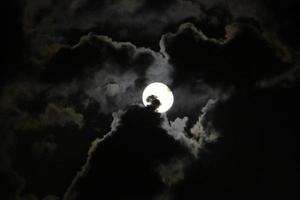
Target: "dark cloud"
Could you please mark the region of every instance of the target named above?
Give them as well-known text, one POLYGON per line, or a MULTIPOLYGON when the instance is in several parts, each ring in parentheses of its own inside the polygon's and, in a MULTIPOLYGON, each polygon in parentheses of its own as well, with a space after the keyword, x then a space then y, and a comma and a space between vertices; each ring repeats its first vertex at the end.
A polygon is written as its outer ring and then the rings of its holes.
POLYGON ((166 116, 162 116, 154 111, 151 107, 142 108, 138 106, 132 106, 126 111, 120 111, 112 114, 114 119, 111 125, 111 131, 106 134, 104 138, 95 140, 91 145, 86 163, 77 174, 64 196, 65 200, 76 199, 82 199, 97 196, 104 198, 130 198, 143 198, 150 199, 164 195, 168 188, 184 179, 186 167, 196 159, 198 155, 202 154, 201 150, 205 148, 205 145, 216 141, 219 136, 210 125, 203 123, 206 119, 206 115, 216 102, 211 99, 202 110, 202 114, 197 123, 193 126, 189 132, 185 131, 187 118, 169 121, 166 116), (103 188, 99 191, 99 184, 103 188))
MULTIPOLYGON (((80 151, 84 154, 88 147, 92 136, 85 135, 85 139, 80 138, 79 132, 83 131, 83 115, 76 109, 72 106, 64 106, 61 101, 59 104, 52 103, 54 99, 49 97, 46 92, 48 87, 40 83, 28 81, 17 81, 4 89, 1 93, 0 114, 1 112, 1 152, 0 156, 1 162, 1 181, 1 185, 6 188, 3 192, 4 199, 14 199, 18 196, 23 197, 23 192, 27 193, 37 193, 38 197, 44 196, 52 192, 56 194, 60 190, 64 190, 64 188, 72 180, 73 174, 81 164, 80 151), (59 184, 51 182, 51 179, 55 179, 59 177, 58 172, 65 168, 69 168, 59 184), (71 155, 77 151, 77 158, 73 161, 74 169, 67 163, 73 159, 71 155), (68 137, 72 137, 72 145, 69 141, 68 137), (58 163, 65 163, 62 168, 58 163), (41 182, 41 176, 46 180, 41 182), (69 147, 62 149, 63 146, 69 147), (69 159, 64 158, 69 156, 69 159)), ((90 134, 95 134, 93 130, 90 134)), ((102 127, 103 125, 97 126, 102 127)))
POLYGON ((32 147, 32 151, 33 155, 39 158, 49 156, 53 156, 53 155, 57 149, 57 143, 56 143, 53 135, 51 135, 49 136, 44 138, 40 141, 34 143, 32 147))
POLYGON ((41 200, 59 200, 60 198, 58 196, 52 195, 50 195, 45 197, 41 200))
POLYGON ((267 7, 270 15, 269 18, 264 24, 266 26, 276 33, 280 40, 285 41, 283 42, 294 49, 292 50, 299 52, 299 48, 297 44, 299 43, 299 40, 297 36, 298 35, 300 30, 299 29, 297 25, 298 23, 299 25, 299 17, 297 13, 297 9, 296 8, 300 6, 299 2, 290 0, 283 2, 273 2, 268 0, 263 2, 262 3, 266 9, 267 7))
POLYGON ((235 21, 242 19, 250 19, 262 23, 271 21, 266 17, 271 14, 266 11, 265 7, 271 7, 267 4, 260 1, 253 1, 245 0, 241 1, 233 0, 228 1, 216 0, 211 1, 203 0, 169 0, 164 2, 147 0, 139 1, 135 0, 105 1, 100 2, 94 1, 80 0, 53 2, 48 0, 40 1, 31 0, 26 2, 24 13, 24 27, 31 40, 34 47, 31 51, 41 54, 41 52, 46 54, 56 49, 57 44, 62 43, 70 43, 75 44, 80 37, 85 34, 92 31, 101 34, 107 35, 119 41, 129 41, 139 46, 147 46, 157 49, 157 43, 163 33, 175 28, 180 24, 187 21, 197 22, 206 33, 210 33, 214 36, 222 36, 222 27, 235 21), (45 40, 49 42, 44 43, 45 40))
POLYGON ((115 199, 122 198, 129 199, 136 198, 151 199, 165 187, 163 182, 160 178, 159 174, 156 170, 160 165, 170 163, 172 158, 180 156, 189 156, 187 149, 179 144, 161 128, 162 119, 159 114, 149 109, 135 106, 130 108, 127 112, 122 115, 120 120, 120 124, 117 129, 101 142, 93 152, 93 156, 89 159, 88 172, 85 176, 78 180, 75 186, 75 191, 70 192, 65 195, 65 199, 73 199, 75 193, 77 199, 82 199, 95 197, 95 195, 105 199, 110 198, 115 199), (85 185, 89 182, 89 186, 85 185))
POLYGON ((119 112, 115 112, 111 115, 113 116, 113 120, 110 127, 112 129, 105 135, 104 135, 102 139, 97 138, 92 142, 88 151, 88 156, 85 163, 82 167, 80 171, 78 171, 71 184, 67 189, 64 195, 64 199, 74 199, 78 197, 78 193, 75 188, 78 181, 83 178, 88 174, 90 170, 91 160, 94 153, 99 144, 106 139, 106 138, 111 136, 117 130, 120 125, 121 119, 121 117, 124 113, 124 111, 117 111, 119 112))
POLYGON ((24 27, 27 33, 32 36, 32 44, 37 48, 32 50, 34 51, 38 48, 39 52, 46 52, 54 46, 50 44, 55 44, 63 42, 68 42, 76 43, 80 36, 91 31, 107 35, 121 41, 129 41, 137 43, 141 46, 150 46, 154 41, 158 41, 166 26, 170 23, 177 23, 187 18, 192 17, 197 18, 201 11, 198 6, 191 2, 178 0, 162 2, 148 1, 129 1, 125 0, 117 1, 102 1, 101 3, 96 1, 85 1, 75 0, 70 2, 68 1, 53 2, 49 1, 41 1, 44 3, 33 1, 27 1, 24 13, 24 27), (44 39, 48 41, 47 45, 43 44, 44 39))
POLYGON ((200 191, 202 197, 212 198, 227 197, 237 198, 241 195, 248 194, 252 197, 259 196, 264 197, 276 195, 277 196, 298 196, 295 184, 299 178, 298 174, 299 158, 297 157, 299 149, 296 144, 299 139, 298 131, 299 129, 295 117, 299 111, 297 90, 300 88, 298 84, 288 88, 282 87, 276 87, 269 90, 258 90, 247 93, 239 93, 234 95, 225 102, 219 104, 215 107, 207 118, 212 120, 216 130, 221 131, 223 136, 216 143, 209 146, 209 156, 203 156, 201 160, 190 165, 187 170, 184 181, 174 186, 174 199, 185 199, 188 194, 191 198, 189 199, 197 199, 200 191))
POLYGON ((192 24, 183 24, 179 29, 177 33, 164 35, 163 40, 165 41, 166 51, 168 55, 170 63, 174 65, 175 71, 175 83, 179 84, 182 82, 195 82, 202 79, 212 84, 225 86, 228 85, 233 85, 237 87, 242 87, 254 85, 258 82, 269 78, 288 70, 290 66, 286 66, 276 54, 271 46, 255 28, 250 25, 242 24, 233 24, 226 27, 226 40, 217 40, 206 36, 192 24))
MULTIPOLYGON (((251 0, 169 0, 165 1, 135 0, 65 0, 61 1, 43 0, 28 0, 8 3, 11 10, 17 10, 17 16, 3 14, 3 46, 6 50, 1 63, 0 110, 0 169, 1 199, 95 199, 157 199, 162 200, 236 197, 242 194, 264 195, 275 194, 295 194, 299 174, 297 114, 299 110, 299 87, 298 32, 297 2, 290 0, 282 2, 251 0), (175 97, 174 106, 165 114, 155 113, 153 107, 143 107, 141 98, 143 89, 151 82, 162 82, 168 85, 175 97)), ((153 104, 159 104, 154 98, 153 104)))
POLYGON ((25 183, 24 177, 18 173, 18 172, 15 168, 14 164, 14 160, 16 156, 16 135, 10 129, 10 125, 9 121, 5 120, 4 116, 1 114, 0 129, 0 181, 1 193, 0 191, 1 198, 5 199, 12 200, 17 198, 24 187, 25 183))

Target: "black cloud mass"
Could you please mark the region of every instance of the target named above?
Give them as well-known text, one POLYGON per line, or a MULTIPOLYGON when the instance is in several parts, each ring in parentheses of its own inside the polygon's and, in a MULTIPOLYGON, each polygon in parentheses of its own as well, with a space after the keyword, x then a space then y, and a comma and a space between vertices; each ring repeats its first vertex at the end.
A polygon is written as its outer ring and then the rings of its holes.
POLYGON ((81 200, 92 199, 115 200, 182 200, 226 198, 236 199, 280 197, 286 199, 299 198, 300 165, 299 152, 300 75, 299 13, 300 2, 293 0, 278 1, 264 0, 85 0, 16 0, 5 3, 1 15, 2 25, 0 87, 0 200, 81 200), (165 113, 155 112, 161 103, 156 95, 148 98, 152 105, 145 107, 142 103, 142 94, 145 87, 152 82, 161 82, 169 86, 174 96, 174 105, 165 113))

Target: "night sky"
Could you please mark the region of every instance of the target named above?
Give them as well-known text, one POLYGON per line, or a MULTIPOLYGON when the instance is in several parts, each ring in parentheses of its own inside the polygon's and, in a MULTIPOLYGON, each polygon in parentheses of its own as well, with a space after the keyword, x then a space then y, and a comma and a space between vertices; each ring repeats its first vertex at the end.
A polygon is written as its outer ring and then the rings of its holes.
POLYGON ((300 2, 296 0, 129 0, 13 0, 3 4, 1 16, 0 111, 0 200, 180 200, 219 199, 266 199, 277 197, 284 199, 300 198, 300 37, 300 2), (174 94, 174 105, 165 114, 154 111, 159 102, 145 107, 142 101, 142 93, 146 86, 154 81, 167 84, 174 94))

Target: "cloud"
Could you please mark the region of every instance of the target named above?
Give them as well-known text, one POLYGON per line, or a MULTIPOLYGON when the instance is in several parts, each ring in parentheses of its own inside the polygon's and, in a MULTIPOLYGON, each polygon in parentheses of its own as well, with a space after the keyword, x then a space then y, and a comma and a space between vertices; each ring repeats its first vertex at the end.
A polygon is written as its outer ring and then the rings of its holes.
POLYGON ((183 144, 185 146, 189 148, 192 154, 196 157, 199 155, 199 151, 205 148, 205 144, 216 142, 219 137, 219 133, 215 130, 211 122, 209 122, 206 118, 207 113, 213 108, 217 100, 210 99, 207 103, 202 109, 202 113, 199 117, 199 119, 192 127, 189 131, 186 131, 187 125, 188 117, 181 118, 177 118, 173 121, 169 121, 166 115, 162 116, 164 120, 162 126, 167 132, 170 135, 176 140, 183 144), (188 136, 191 135, 192 137, 188 136))
POLYGON ((41 200, 59 200, 60 198, 58 196, 52 195, 50 195, 45 197, 41 200))
POLYGON ((158 166, 158 173, 159 173, 163 183, 170 187, 171 186, 179 182, 180 181, 184 180, 185 175, 185 171, 186 167, 191 161, 188 161, 187 158, 181 158, 183 159, 176 158, 178 159, 173 160, 166 164, 161 164, 163 165, 158 166))
POLYGON ((173 121, 169 122, 166 118, 162 127, 166 130, 167 130, 167 133, 173 137, 174 137, 175 140, 179 141, 184 145, 191 149, 191 152, 196 156, 197 156, 199 145, 199 144, 197 141, 190 138, 189 138, 185 132, 186 123, 188 119, 188 117, 184 117, 183 119, 178 118, 173 121))
POLYGON ((210 99, 207 103, 202 109, 202 114, 199 118, 198 120, 190 130, 190 131, 194 138, 200 140, 200 144, 201 143, 205 141, 211 143, 209 142, 214 142, 218 139, 218 135, 212 127, 211 123, 207 122, 205 123, 206 118, 205 118, 210 109, 214 108, 213 107, 217 102, 218 101, 214 99, 210 99), (205 128, 210 130, 209 131, 205 130, 205 128), (204 123, 207 126, 205 127, 204 128, 204 123), (209 132, 209 134, 206 133, 209 132))
POLYGON ((268 195, 271 194, 282 195, 288 193, 292 194, 294 190, 295 167, 299 161, 297 154, 297 143, 299 136, 296 131, 299 127, 293 114, 298 112, 299 108, 298 104, 299 98, 296 91, 300 87, 295 85, 290 87, 277 85, 271 89, 258 89, 245 92, 234 93, 227 100, 213 105, 213 109, 210 110, 205 117, 204 124, 210 121, 213 122, 213 128, 218 131, 221 135, 215 145, 208 145, 206 149, 208 156, 202 154, 198 160, 190 165, 186 170, 184 179, 172 188, 174 199, 186 199, 187 195, 198 198, 200 190, 202 196, 207 198, 216 197, 233 196, 237 193, 246 193, 250 192, 255 195, 260 194, 268 195), (267 172, 260 170, 268 168, 267 172), (276 192, 274 188, 281 188, 276 192), (281 105, 285 105, 283 110, 281 105), (218 193, 214 193, 217 189, 218 193))
POLYGON ((188 24, 181 25, 176 33, 168 33, 163 36, 163 40, 165 44, 165 50, 169 57, 169 61, 174 67, 174 83, 191 82, 197 80, 204 80, 204 82, 223 87, 232 85, 236 87, 248 87, 258 82, 269 78, 279 74, 289 69, 289 66, 284 64, 277 56, 274 50, 271 46, 254 26, 239 23, 227 26, 227 40, 217 40, 213 38, 208 38, 203 32, 199 30, 192 24, 188 24), (256 63, 257 59, 261 62, 256 63), (243 47, 243 51, 239 50, 243 47))
MULTIPOLYGON (((44 128, 48 126, 53 126, 57 125, 61 126, 65 126, 69 124, 74 124, 80 128, 84 125, 84 118, 82 114, 76 112, 73 107, 70 106, 58 105, 54 103, 49 103, 52 101, 51 97, 47 92, 49 86, 36 80, 20 81, 20 80, 12 83, 3 89, 0 96, 0 111, 1 113, 9 116, 9 122, 12 126, 12 128, 19 129, 39 129, 44 128)), ((57 88, 58 90, 61 88, 57 88)))
POLYGON ((159 50, 158 43, 163 33, 176 30, 177 26, 185 22, 192 22, 206 34, 210 37, 220 38, 224 38, 224 27, 235 22, 243 22, 253 25, 264 32, 264 37, 271 43, 275 43, 279 44, 280 48, 289 49, 285 56, 291 57, 295 57, 296 55, 291 48, 296 48, 294 44, 297 44, 296 38, 297 28, 296 30, 297 19, 290 17, 279 12, 280 8, 284 10, 291 10, 291 14, 296 12, 293 8, 297 7, 297 3, 293 1, 282 3, 271 3, 267 1, 231 0, 227 1, 215 0, 179 0, 160 2, 154 2, 149 0, 137 1, 129 1, 125 0, 115 1, 105 1, 101 3, 93 1, 82 0, 62 1, 54 3, 50 1, 45 0, 38 2, 35 0, 30 0, 25 2, 24 11, 23 28, 30 41, 28 51, 33 60, 43 61, 38 63, 44 63, 62 47, 75 44, 81 36, 93 31, 97 34, 106 35, 118 41, 129 41, 138 46, 150 47, 159 50), (293 34, 294 37, 288 37, 286 33, 293 34), (275 23, 276 19, 283 23, 275 23), (285 24, 293 24, 290 26, 285 24))
MULTIPOLYGON (((65 106, 65 104, 57 101, 53 102, 51 98, 47 94, 48 86, 34 79, 30 80, 23 79, 14 81, 3 89, 0 96, 1 131, 1 139, 0 157, 1 163, 0 168, 1 180, 4 181, 0 184, 7 188, 3 195, 8 195, 12 197, 1 197, 5 199, 16 199, 16 196, 27 196, 22 192, 29 193, 35 193, 36 188, 35 183, 41 181, 30 175, 32 170, 27 171, 24 169, 33 169, 34 163, 39 163, 39 168, 35 169, 36 174, 47 172, 44 178, 49 180, 51 176, 55 177, 55 172, 57 169, 53 166, 50 170, 49 167, 59 157, 56 153, 61 149, 66 149, 61 146, 62 142, 61 138, 66 137, 72 128, 72 132, 80 129, 84 124, 83 115, 77 112, 73 106, 65 106), (44 164, 45 160, 52 160, 48 166, 44 164), (44 159, 50 157, 52 159, 44 159)), ((38 184, 38 187, 43 188, 52 184, 47 181, 38 184)), ((73 144, 76 140, 76 135, 72 140, 73 144)), ((68 143, 69 148, 74 145, 68 143)), ((78 149, 82 148, 78 144, 78 149)), ((86 143, 83 139, 81 142, 86 143)))
MULTIPOLYGON (((26 63, 35 64, 20 81, 18 80, 1 90, 1 115, 5 117, 1 145, 1 170, 10 173, 8 180, 17 180, 11 166, 11 153, 15 147, 15 136, 21 144, 31 141, 30 148, 36 157, 48 156, 57 151, 57 145, 63 146, 61 151, 70 150, 79 157, 74 161, 73 171, 80 163, 80 154, 87 150, 74 141, 74 131, 80 132, 82 143, 91 144, 86 162, 76 176, 66 192, 65 199, 85 198, 90 200, 95 193, 103 198, 118 197, 136 194, 138 199, 144 199, 147 195, 161 199, 168 199, 174 197, 170 191, 185 181, 193 179, 186 169, 191 166, 201 170, 202 154, 209 144, 221 141, 218 147, 222 149, 224 140, 229 141, 233 138, 241 139, 235 147, 245 151, 247 156, 236 156, 252 158, 252 147, 249 152, 242 148, 245 135, 239 133, 254 133, 269 129, 265 125, 260 129, 253 128, 255 123, 262 124, 271 117, 260 118, 260 111, 267 107, 272 111, 278 109, 269 106, 272 98, 255 99, 257 94, 246 96, 261 106, 255 114, 247 110, 242 128, 238 129, 240 105, 238 99, 250 91, 255 91, 262 87, 267 90, 285 80, 284 72, 289 75, 294 74, 294 70, 287 71, 294 66, 293 54, 289 46, 294 46, 297 37, 286 38, 286 33, 298 34, 285 26, 296 24, 294 20, 273 11, 262 13, 261 8, 269 3, 246 0, 240 1, 202 0, 186 1, 180 0, 159 2, 147 0, 139 1, 105 1, 101 2, 84 0, 61 1, 57 2, 30 0, 25 2, 24 17, 23 21, 26 41, 26 63), (170 86, 175 96, 175 103, 168 115, 161 116, 151 112, 149 108, 142 108, 136 105, 140 104, 142 91, 146 85, 155 81, 164 82, 170 86), (113 120, 109 132, 102 138, 106 126, 113 112, 113 120), (49 132, 54 131, 60 138, 48 138, 49 132), (269 21, 278 15, 281 23, 269 21), (229 113, 234 115, 232 122, 225 115, 229 113), (269 30, 276 30, 274 35, 270 36, 269 30), (104 188, 100 195, 97 188, 104 188), (281 41, 286 41, 289 45, 285 45, 281 41), (125 112, 116 112, 123 108, 125 112), (34 74, 30 70, 38 70, 34 74)), ((202 186, 207 183, 200 173, 211 172, 213 179, 227 170, 216 167, 219 171, 193 171, 203 182, 202 186)), ((10 185, 15 194, 22 182, 19 178, 18 184, 10 185)), ((290 4, 272 3, 272 8, 290 4)), ((249 102, 245 105, 255 110, 255 106, 249 102)), ((230 142, 225 144, 225 150, 231 149, 230 142)), ((64 172, 66 177, 72 172, 71 168, 64 172)), ((294 101, 295 96, 284 93, 294 101)), ((280 131, 289 133, 289 123, 288 128, 280 131)), ((26 149, 19 144, 19 151, 26 149)), ((266 136, 267 141, 275 139, 266 136)), ((255 136, 251 145, 257 141, 255 136)), ((284 111, 282 116, 289 116, 284 111)), ((225 160, 229 157, 225 152, 225 160)), ((246 162, 250 167, 252 162, 246 162)))
POLYGON ((53 156, 55 152, 56 151, 58 146, 53 135, 51 135, 49 136, 44 138, 40 141, 35 142, 32 146, 32 151, 33 155, 37 157, 37 158, 41 158, 51 156, 53 156))
MULTIPOLYGON (((115 118, 112 127, 118 124, 117 129, 112 129, 109 136, 102 140, 98 140, 94 142, 91 149, 93 153, 89 154, 88 160, 65 194, 64 199, 76 199, 79 195, 80 198, 95 195, 99 195, 103 198, 113 198, 122 197, 124 198, 136 196, 148 198, 156 195, 172 181, 164 171, 165 167, 170 165, 174 165, 174 175, 178 172, 183 173, 183 171, 175 166, 179 164, 177 157, 187 159, 191 156, 186 148, 176 143, 174 139, 167 134, 165 130, 160 127, 161 118, 159 113, 154 112, 150 109, 137 106, 132 106, 124 113, 115 118), (101 192, 94 187, 87 187, 81 183, 87 181, 101 188, 101 192)), ((178 174, 178 180, 180 180, 180 174, 178 174)), ((173 182, 176 183, 175 176, 173 182)))
POLYGON ((96 149, 101 143, 101 142, 105 140, 113 134, 117 129, 120 125, 121 121, 121 117, 124 113, 124 111, 120 110, 120 111, 112 113, 113 119, 112 123, 111 124, 111 130, 102 138, 97 138, 92 142, 88 151, 88 155, 85 163, 82 167, 80 171, 77 173, 69 187, 67 189, 63 197, 64 200, 72 200, 77 198, 79 194, 78 193, 76 187, 77 182, 81 180, 79 179, 84 179, 87 175, 91 167, 91 162, 90 164, 93 155, 96 149))
POLYGON ((69 123, 73 123, 79 127, 80 128, 82 127, 84 123, 84 119, 83 115, 76 112, 73 108, 69 107, 60 107, 54 104, 48 104, 48 105, 46 108, 45 113, 41 116, 41 120, 45 123, 46 126, 53 125, 59 125, 64 126, 69 123))
MULTIPOLYGON (((174 120, 164 127, 160 123, 167 123, 165 119, 159 116, 153 116, 142 109, 132 106, 141 102, 142 91, 147 84, 156 81, 161 81, 171 86, 173 85, 174 66, 168 61, 173 58, 167 56, 163 48, 168 46, 161 41, 162 48, 159 53, 148 48, 137 47, 129 42, 117 42, 106 36, 89 34, 81 38, 79 43, 72 47, 66 46, 57 51, 47 63, 40 79, 24 84, 18 82, 22 87, 14 86, 19 90, 11 95, 4 95, 3 107, 10 104, 10 109, 18 112, 18 116, 14 120, 16 131, 32 133, 37 131, 46 134, 48 128, 57 131, 56 127, 76 127, 90 130, 95 127, 90 120, 99 123, 95 117, 89 118, 91 109, 102 117, 122 108, 126 109, 130 108, 125 117, 121 114, 114 117, 111 132, 130 132, 129 129, 134 130, 131 136, 125 139, 129 144, 138 138, 140 140, 134 119, 140 115, 146 120, 150 120, 146 125, 144 120, 140 123, 151 128, 145 133, 149 134, 152 128, 154 136, 146 134, 144 138, 149 138, 153 145, 156 145, 155 138, 162 139, 165 144, 160 144, 163 150, 163 145, 169 146, 174 152, 165 152, 167 155, 151 155, 148 149, 138 145, 146 155, 147 162, 151 162, 157 158, 161 160, 154 166, 150 168, 143 166, 142 167, 154 174, 158 181, 157 189, 168 187, 168 183, 162 182, 163 179, 155 169, 159 166, 178 165, 169 160, 181 160, 180 153, 185 152, 184 160, 190 156, 189 149, 196 157, 201 147, 199 141, 187 136, 185 129, 188 118, 174 120), (116 120, 121 118, 125 129, 114 129, 116 120), (37 105, 32 109, 24 109, 23 105, 37 105), (26 104, 20 97, 25 94, 26 104), (94 127, 85 126, 87 123, 94 127)), ((218 92, 212 92, 210 85, 202 84, 200 79, 194 88, 190 85, 180 85, 174 88, 174 93, 199 97, 199 101, 190 102, 190 110, 197 107, 200 111, 206 99, 218 94, 218 92), (185 92, 184 87, 191 89, 185 92)), ((86 164, 75 178, 66 194, 67 198, 76 198, 77 184, 85 178, 85 173, 89 175, 90 162, 95 159, 92 152, 99 151, 103 154, 101 148, 108 148, 106 144, 119 139, 120 136, 114 136, 118 139, 95 139, 91 146, 86 164)), ((54 141, 43 140, 41 135, 41 140, 33 140, 32 150, 37 157, 48 156, 55 152, 57 147, 54 141)), ((132 159, 131 155, 125 153, 124 158, 132 159)), ((130 172, 138 166, 128 167, 130 172)), ((145 147, 149 144, 143 139, 145 147)), ((119 152, 117 147, 113 152, 119 152)), ((140 131, 144 131, 142 127, 139 127, 140 131)), ((175 174, 177 168, 173 166, 175 174)), ((139 154, 136 159, 141 159, 139 154)))
MULTIPOLYGON (((10 101, 13 97, 9 96, 3 104, 8 102, 21 116, 17 130, 25 130, 30 131, 52 127, 66 127, 70 125, 90 130, 95 127, 91 120, 98 124, 101 120, 97 121, 99 115, 103 117, 122 108, 128 111, 114 114, 110 132, 103 138, 95 134, 88 155, 86 162, 73 180, 64 196, 65 200, 76 199, 81 195, 88 197, 96 192, 95 188, 86 188, 85 181, 98 185, 105 187, 104 198, 114 187, 120 192, 114 195, 131 195, 136 193, 125 184, 131 174, 134 187, 142 191, 140 195, 158 196, 179 183, 185 180, 186 168, 203 154, 206 146, 217 141, 221 134, 214 128, 214 123, 209 117, 207 113, 214 109, 216 103, 213 99, 224 100, 222 94, 229 95, 232 85, 237 88, 238 82, 231 82, 232 76, 222 69, 215 74, 217 78, 213 77, 213 73, 205 68, 207 63, 215 70, 219 70, 221 61, 217 62, 215 58, 221 55, 229 56, 235 55, 223 50, 234 44, 241 35, 246 34, 255 35, 259 34, 254 27, 245 27, 239 24, 227 27, 227 39, 223 40, 210 38, 191 24, 183 24, 176 33, 165 34, 160 41, 160 53, 148 48, 138 47, 129 42, 118 42, 106 36, 91 34, 82 37, 79 43, 74 46, 66 46, 57 51, 45 65, 45 69, 42 73, 42 80, 37 81, 41 87, 35 88, 31 84, 22 92, 17 92, 14 96, 17 101, 10 101), (135 106, 141 102, 142 91, 147 84, 156 81, 161 81, 168 84, 172 89, 175 95, 175 104, 168 114, 173 115, 170 120, 165 116, 156 115, 146 109, 135 106), (32 111, 25 110, 16 103, 23 93, 31 104, 38 97, 43 97, 42 105, 32 111), (123 180, 115 186, 113 180, 121 176, 123 180), (180 44, 196 44, 191 49, 188 45, 182 49, 180 44), (138 182, 152 185, 147 189, 144 185, 138 186, 138 182), (228 85, 220 87, 216 82, 224 83, 229 81, 228 85), (187 75, 181 72, 185 67, 190 70, 187 75), (180 63, 179 57, 183 59, 185 63, 180 63), (151 146, 159 146, 154 151, 151 146), (141 175, 145 173, 149 173, 145 178, 141 175), (191 125, 195 117, 199 118, 191 125), (96 115, 91 115, 91 108, 96 115), (141 160, 141 165, 135 162, 141 160), (191 99, 186 101, 187 95, 191 99), (123 166, 119 170, 116 166, 123 166), (180 55, 176 53, 183 50, 180 55), (95 178, 100 176, 103 180, 95 178), (156 191, 148 191, 152 188, 156 191)), ((56 151, 54 142, 36 140, 32 147, 37 156, 49 155, 56 151)))
POLYGON ((221 44, 225 41, 207 38, 201 31, 196 29, 192 24, 184 24, 179 29, 177 34, 168 33, 163 36, 160 41, 160 53, 147 48, 143 48, 137 47, 129 42, 117 42, 106 36, 91 34, 82 37, 80 42, 73 47, 63 48, 54 55, 52 59, 48 62, 46 71, 43 76, 50 78, 48 81, 61 83, 57 86, 52 88, 50 93, 55 96, 69 96, 74 93, 83 97, 87 103, 91 100, 98 102, 100 105, 101 112, 108 114, 122 108, 141 102, 141 94, 146 85, 152 82, 162 82, 170 86, 176 98, 173 110, 187 113, 197 107, 201 108, 209 98, 218 97, 224 88, 220 89, 212 87, 210 82, 207 83, 205 79, 206 74, 199 77, 198 73, 190 74, 188 84, 176 75, 185 76, 180 70, 180 66, 171 64, 174 59, 168 55, 165 48, 170 48, 167 38, 174 37, 187 29, 191 29, 201 36, 207 43, 221 44), (184 97, 188 95, 191 96, 188 101, 184 97), (68 68, 72 65, 72 70, 68 68))
POLYGON ((71 48, 64 48, 57 52, 49 62, 44 75, 50 83, 55 81, 61 84, 52 88, 50 92, 53 96, 68 96, 73 93, 77 93, 87 99, 91 99, 96 101, 100 104, 101 112, 108 114, 121 108, 140 102, 142 91, 147 84, 160 81, 168 84, 172 84, 172 74, 173 68, 164 57, 162 54, 147 48, 139 48, 128 42, 117 42, 108 37, 98 35, 90 34, 83 37, 78 44, 71 48), (70 74, 70 66, 76 69, 70 74))
POLYGON ((193 81, 192 76, 191 77, 191 81, 186 83, 180 84, 177 86, 173 86, 172 91, 174 95, 175 100, 171 112, 177 113, 173 116, 189 116, 190 120, 194 120, 194 118, 198 118, 198 113, 200 113, 202 107, 206 105, 207 101, 210 99, 215 99, 225 95, 225 94, 229 95, 232 91, 231 87, 227 89, 222 89, 213 87, 207 83, 202 80, 193 81))
POLYGON ((113 114, 114 119, 111 126, 111 131, 102 139, 96 139, 91 145, 86 162, 69 187, 64 196, 65 200, 75 199, 94 195, 100 195, 106 199, 106 192, 113 190, 120 191, 112 196, 128 197, 135 195, 146 195, 155 196, 160 194, 164 189, 184 180, 186 167, 190 165, 198 156, 200 150, 204 148, 206 143, 216 142, 219 135, 213 128, 211 124, 204 123, 206 115, 214 106, 216 100, 210 100, 203 109, 198 121, 192 128, 189 134, 193 134, 191 138, 185 130, 188 117, 182 119, 178 118, 174 122, 169 122, 165 115, 161 115, 152 111, 151 109, 135 106, 129 107, 127 111, 122 111, 113 114), (89 185, 93 184, 103 188, 99 194, 95 194, 96 190, 89 185), (145 183, 156 190, 149 193, 148 189, 144 188, 145 183), (124 184, 128 180, 130 175, 130 180, 131 190, 124 184), (119 183, 116 185, 112 184, 117 176, 119 183), (87 186, 80 184, 87 181, 91 182, 87 186), (155 180, 150 176, 158 177, 160 181, 155 180), (137 187, 136 183, 143 184, 137 187), (144 192, 138 192, 138 188, 144 192))
POLYGON ((52 103, 49 103, 46 108, 44 112, 36 116, 29 113, 23 112, 25 111, 20 111, 21 115, 17 118, 16 118, 14 123, 15 129, 21 131, 40 130, 44 129, 48 127, 61 126, 65 126, 74 125, 79 128, 82 128, 84 124, 84 118, 82 114, 78 113, 73 109, 75 108, 67 107, 61 107, 52 103))
MULTIPOLYGON (((157 3, 148 0, 140 1, 129 1, 125 0, 117 1, 107 1, 100 3, 89 1, 81 1, 75 0, 71 2, 61 1, 54 6, 52 2, 48 1, 43 1, 38 3, 34 0, 26 1, 25 12, 24 24, 26 32, 32 37, 32 43, 36 43, 36 47, 43 46, 42 41, 47 40, 51 43, 58 43, 62 40, 69 41, 68 33, 72 34, 70 31, 76 32, 77 31, 83 34, 94 29, 100 34, 105 34, 120 40, 130 41, 129 39, 137 41, 134 37, 148 37, 151 41, 153 37, 159 38, 165 27, 173 23, 177 23, 187 18, 198 18, 201 14, 201 7, 189 1, 184 1, 178 0, 157 3), (45 14, 42 14, 43 10, 45 14)), ((48 47, 43 47, 44 51, 48 47)))
POLYGON ((15 199, 20 193, 24 187, 25 183, 25 179, 15 168, 14 163, 15 155, 15 151, 17 146, 16 137, 15 133, 11 129, 9 120, 2 118, 0 122, 0 138, 1 136, 0 145, 0 187, 3 188, 0 192, 1 198, 8 199, 15 199))

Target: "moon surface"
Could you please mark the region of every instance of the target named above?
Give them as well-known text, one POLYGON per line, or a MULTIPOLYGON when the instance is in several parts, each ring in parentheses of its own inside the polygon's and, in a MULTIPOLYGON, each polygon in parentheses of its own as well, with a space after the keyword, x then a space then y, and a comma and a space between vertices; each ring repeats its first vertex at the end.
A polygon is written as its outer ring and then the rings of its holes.
POLYGON ((149 97, 155 97, 160 103, 157 108, 156 111, 160 113, 163 113, 169 110, 172 106, 174 101, 174 97, 172 92, 167 85, 164 84, 159 82, 155 82, 150 84, 144 89, 142 97, 144 106, 149 106, 151 103, 151 101, 149 101, 149 97))

